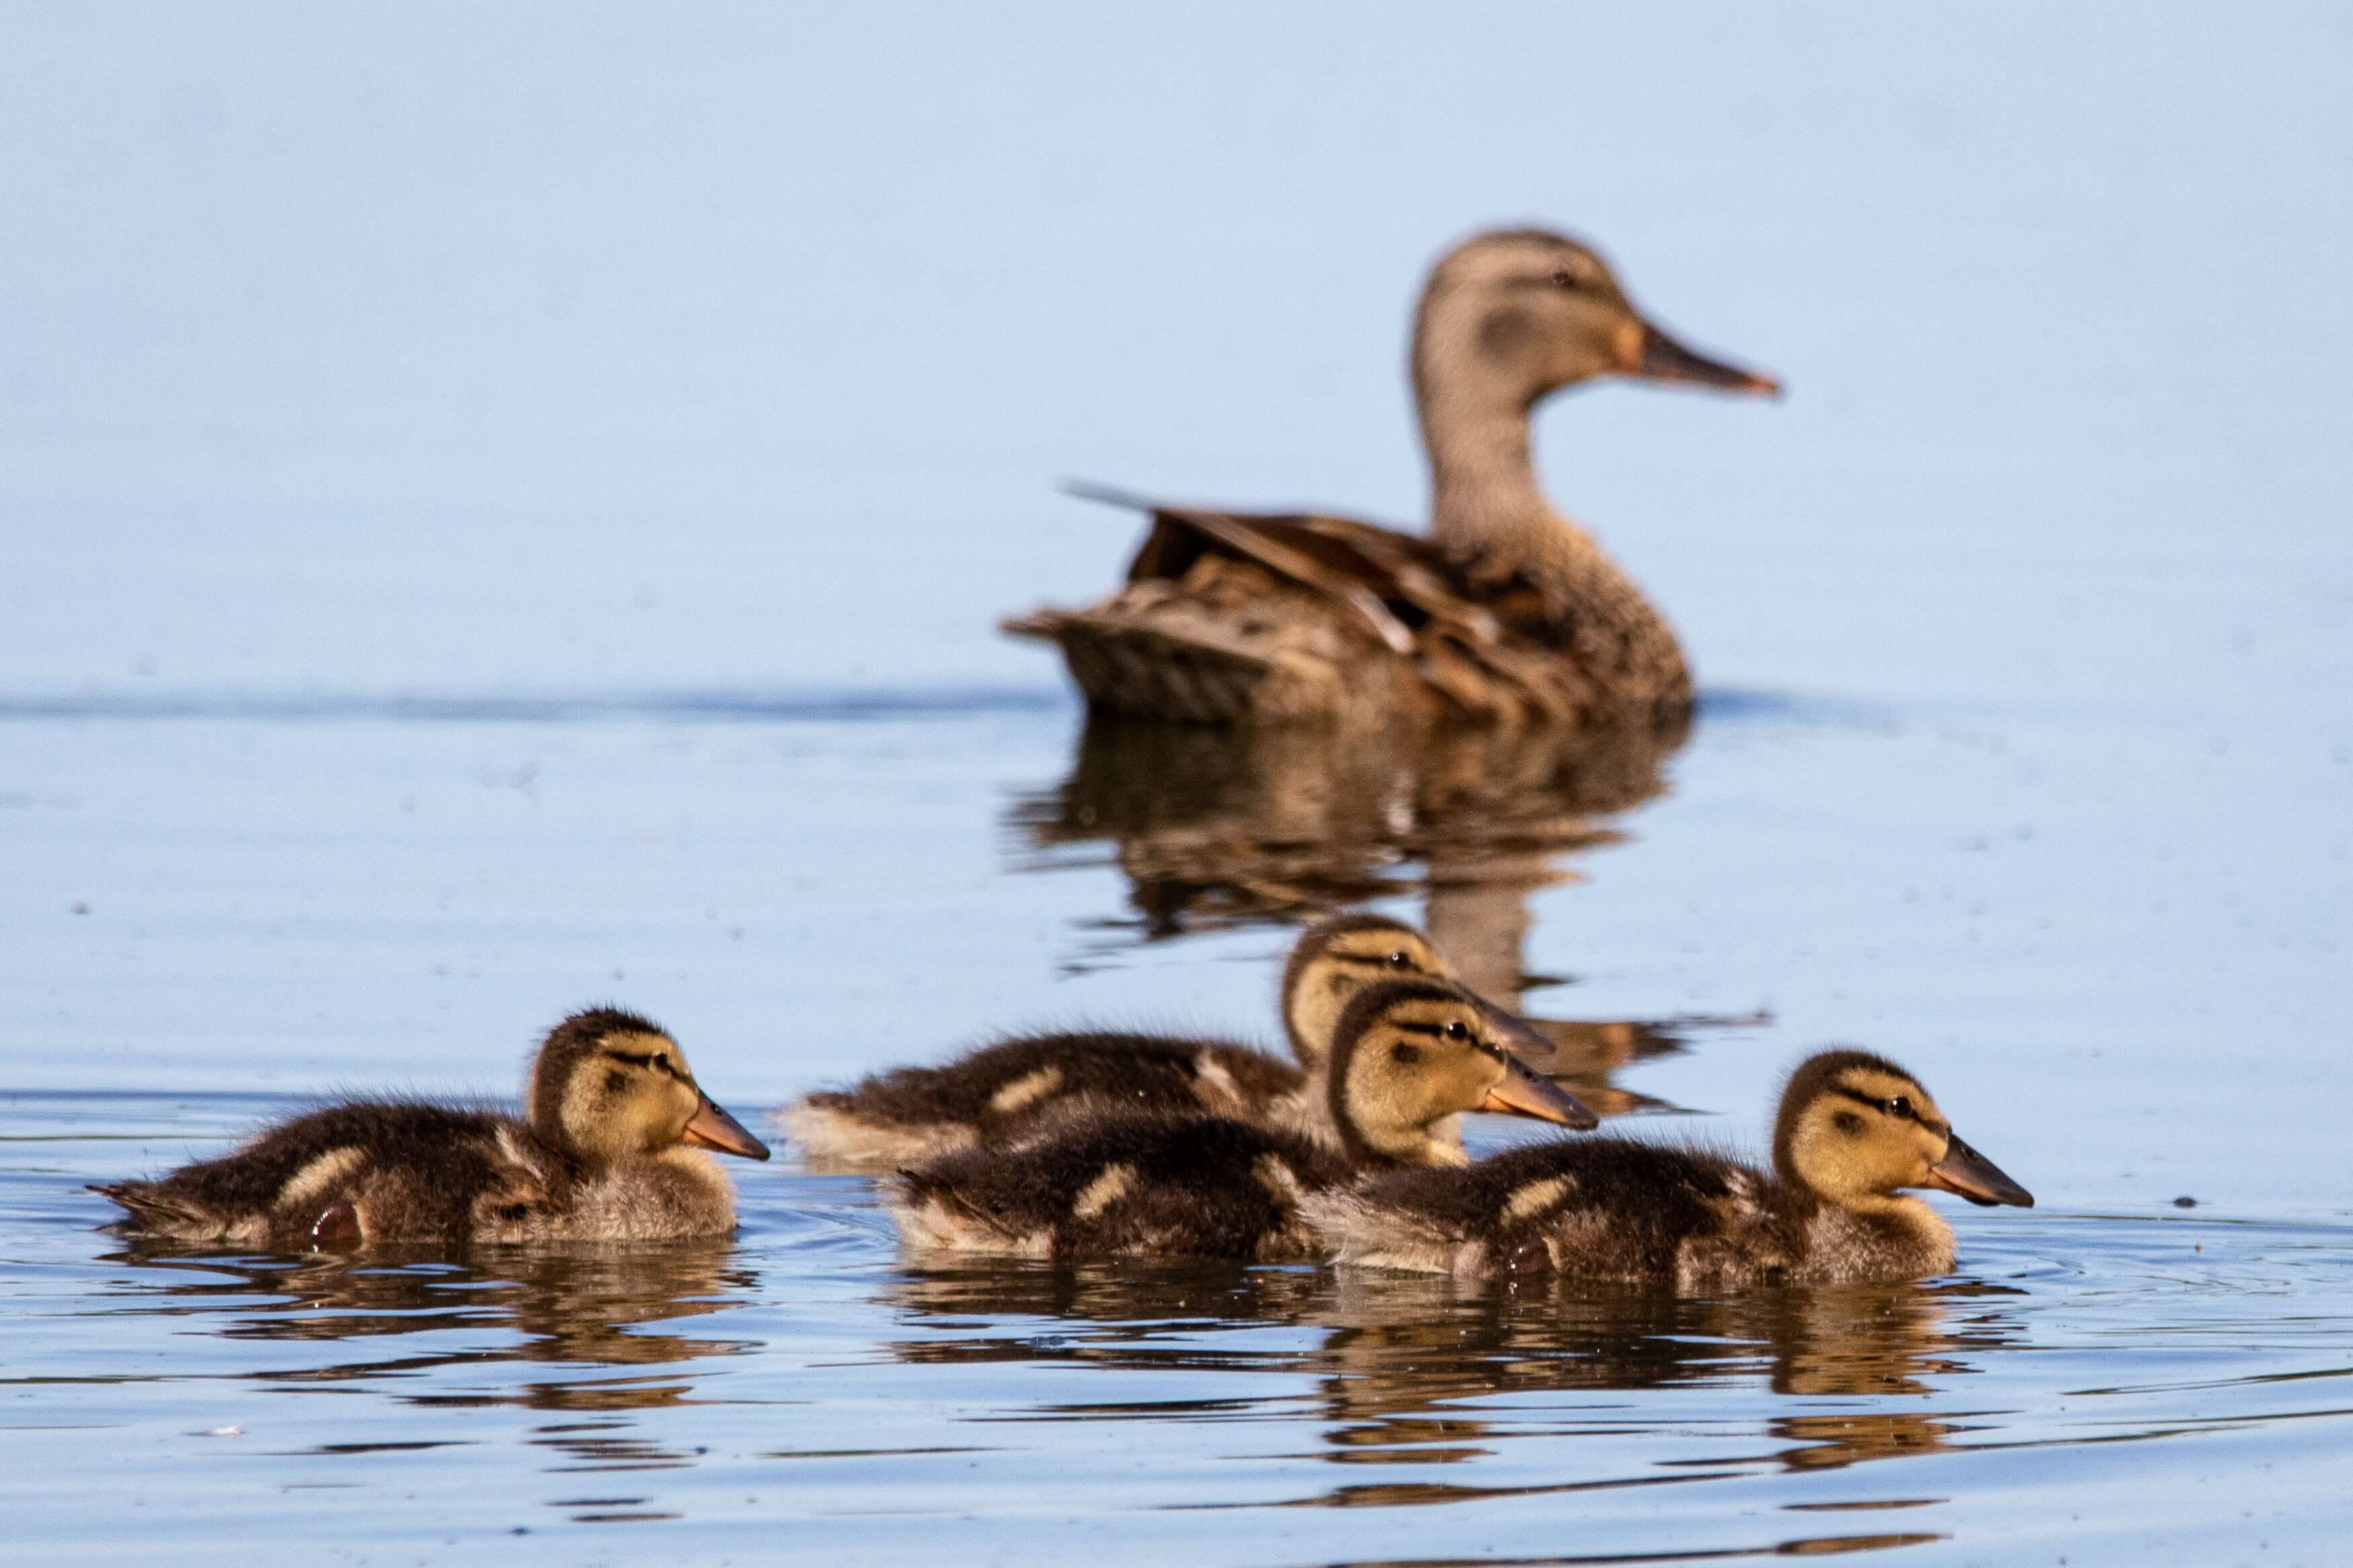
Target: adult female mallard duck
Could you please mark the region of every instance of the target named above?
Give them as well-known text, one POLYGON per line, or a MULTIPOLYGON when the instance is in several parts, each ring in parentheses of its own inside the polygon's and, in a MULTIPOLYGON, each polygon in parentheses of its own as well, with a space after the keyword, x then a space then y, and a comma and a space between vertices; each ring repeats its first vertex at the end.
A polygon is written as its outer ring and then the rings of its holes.
POLYGON ((1433 483, 1431 531, 1427 538, 1331 516, 1246 514, 1155 504, 1097 489, 1083 492, 1150 511, 1154 522, 1118 594, 1088 610, 1043 609, 1003 623, 1007 632, 1060 643, 1074 679, 1097 710, 1195 722, 1281 721, 1336 716, 1582 723, 1625 717, 1675 721, 1689 710, 1693 688, 1681 648, 1665 621, 1587 532, 1546 502, 1530 458, 1532 409, 1552 392, 1606 374, 1773 395, 1777 382, 1686 349, 1641 316, 1599 254, 1553 232, 1516 230, 1480 234, 1440 258, 1423 290, 1412 329, 1411 374, 1433 483))
POLYGON ((1467 1110, 1500 1110, 1585 1128, 1597 1124, 1588 1110, 1515 1061, 1508 1047, 1519 1035, 1509 1017, 1454 984, 1417 980, 1381 983, 1356 995, 1340 1016, 1321 1078, 1334 1142, 1231 1118, 1170 1112, 1109 1114, 1084 1119, 1019 1148, 967 1150, 898 1173, 883 1198, 905 1241, 917 1251, 1060 1258, 1186 1256, 1267 1260, 1314 1256, 1318 1243, 1300 1215, 1303 1200, 1374 1172, 1463 1162, 1461 1149, 1432 1134, 1436 1125, 1467 1110))
POLYGON ((676 1042, 657 1026, 631 1013, 598 1007, 565 1018, 538 1048, 529 1077, 525 1117, 414 1101, 344 1101, 278 1124, 223 1158, 187 1165, 154 1182, 128 1182, 93 1188, 126 1209, 136 1229, 180 1240, 279 1247, 354 1243, 656 1239, 725 1233, 734 1226, 733 1186, 702 1149, 765 1160, 769 1151, 700 1089, 676 1042))
POLYGON ((869 1078, 848 1089, 810 1092, 777 1113, 778 1124, 814 1159, 836 1163, 902 1164, 953 1151, 1018 1142, 1076 1117, 1114 1110, 1208 1112, 1295 1130, 1311 1130, 1322 1123, 1316 1079, 1337 1020, 1347 1003, 1372 984, 1401 977, 1452 979, 1445 958, 1413 927, 1376 914, 1347 914, 1325 920, 1301 935, 1286 963, 1281 984, 1281 1013, 1296 1067, 1245 1045, 1216 1039, 1094 1030, 1018 1035, 988 1044, 938 1067, 905 1067, 869 1078))
POLYGON ((1940 1188, 1979 1205, 2032 1205, 2031 1195, 1951 1131, 1951 1123, 1922 1084, 1894 1063, 1867 1052, 1837 1049, 1811 1057, 1794 1073, 1779 1102, 1770 1172, 1709 1153, 1611 1138, 1544 1143, 1513 1150, 1465 1168, 1404 1172, 1311 1201, 1307 1217, 1344 1263, 1482 1279, 1503 1275, 1554 1275, 1575 1279, 1663 1283, 1693 1293, 1773 1282, 1823 1284, 1924 1278, 1950 1271, 1956 1256, 1949 1225, 1906 1189, 1940 1188))

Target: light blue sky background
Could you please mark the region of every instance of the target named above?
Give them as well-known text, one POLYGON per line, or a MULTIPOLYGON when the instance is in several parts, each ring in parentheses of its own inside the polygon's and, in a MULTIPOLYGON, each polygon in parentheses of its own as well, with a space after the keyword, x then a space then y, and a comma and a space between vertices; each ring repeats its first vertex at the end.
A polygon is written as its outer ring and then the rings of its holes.
POLYGON ((2353 310, 2344 286, 2353 121, 2353 16, 2344 6, 1593 6, 1122 7, 106 6, 17 3, 0 19, 0 522, 12 544, 0 585, 0 682, 15 692, 118 686, 540 690, 671 684, 1051 683, 1047 661, 990 635, 996 614, 1101 588, 1131 537, 1125 521, 1052 493, 1067 474, 1234 501, 1314 500, 1410 520, 1423 501, 1399 369, 1404 313, 1422 267, 1452 237, 1498 219, 1568 226, 1605 246, 1641 300, 1692 341, 1773 368, 1792 388, 1778 408, 1609 387, 1560 401, 1541 430, 1549 479, 1675 612, 1711 684, 1979 695, 2212 691, 2214 657, 2266 630, 2269 589, 2343 599, 2353 571, 2343 440, 2353 426, 2353 310))

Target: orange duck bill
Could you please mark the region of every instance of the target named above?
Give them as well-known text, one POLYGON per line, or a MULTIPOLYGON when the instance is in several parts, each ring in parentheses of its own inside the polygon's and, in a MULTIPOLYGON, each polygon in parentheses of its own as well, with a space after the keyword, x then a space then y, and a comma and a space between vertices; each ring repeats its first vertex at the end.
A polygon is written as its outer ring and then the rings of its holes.
POLYGON ((2033 1195, 1956 1135, 1949 1137, 1947 1155, 1929 1168, 1926 1185, 1952 1193, 1981 1206, 2003 1205, 2033 1207, 2033 1195))
POLYGON ((1514 1058, 1507 1058, 1505 1078, 1490 1089, 1478 1109, 1483 1111, 1523 1115, 1580 1130, 1590 1130, 1599 1125, 1599 1118, 1588 1107, 1514 1058))
POLYGON ((701 1097, 698 1110, 682 1129, 681 1142, 687 1144, 764 1162, 771 1158, 769 1148, 705 1095, 701 1097))

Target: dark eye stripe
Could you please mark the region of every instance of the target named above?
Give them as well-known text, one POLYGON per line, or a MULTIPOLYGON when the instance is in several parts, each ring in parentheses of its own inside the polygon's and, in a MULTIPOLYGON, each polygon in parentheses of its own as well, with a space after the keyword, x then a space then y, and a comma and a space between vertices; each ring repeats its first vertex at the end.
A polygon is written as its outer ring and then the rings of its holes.
POLYGON ((1916 1104, 1907 1093, 1883 1099, 1870 1095, 1844 1085, 1834 1084, 1830 1086, 1832 1091, 1867 1108, 1900 1120, 1912 1121, 1939 1134, 1949 1135, 1949 1125, 1939 1121, 1932 1121, 1920 1114, 1916 1104), (1893 1102, 1899 1100, 1905 1101, 1904 1110, 1897 1111, 1893 1102))
POLYGON ((683 1078, 674 1065, 665 1057, 651 1053, 635 1054, 607 1049, 605 1053, 610 1058, 645 1069, 660 1071, 674 1078, 683 1078))

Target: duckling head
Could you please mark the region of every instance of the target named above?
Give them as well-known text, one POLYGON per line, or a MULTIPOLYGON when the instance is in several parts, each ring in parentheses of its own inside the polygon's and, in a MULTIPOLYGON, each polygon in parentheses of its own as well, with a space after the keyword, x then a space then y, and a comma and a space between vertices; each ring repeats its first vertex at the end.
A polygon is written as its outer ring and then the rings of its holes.
POLYGON ((1431 1138, 1432 1124, 1466 1110, 1503 1111, 1588 1130, 1599 1124, 1592 1110, 1518 1061, 1512 1047, 1535 1048, 1549 1042, 1526 1023, 1452 983, 1414 980, 1379 983, 1356 996, 1341 1014, 1327 1069, 1331 1115, 1349 1157, 1363 1163, 1465 1163, 1461 1148, 1431 1138))
POLYGON ((1773 378, 1708 357, 1683 345, 1641 315, 1600 256, 1583 243, 1554 233, 1527 229, 1482 233, 1441 258, 1427 282, 1416 316, 1412 368, 1426 417, 1444 415, 1444 405, 1463 398, 1477 405, 1525 411, 1551 392, 1605 374, 1776 395, 1780 386, 1773 378))
POLYGON ((640 1016, 601 1007, 575 1014, 554 1029, 536 1055, 529 1084, 527 1114, 533 1130, 551 1143, 597 1163, 649 1154, 685 1145, 766 1161, 770 1150, 700 1089, 677 1043, 663 1030, 640 1016))
POLYGON ((1443 955, 1414 926, 1373 913, 1351 913, 1328 918, 1311 928, 1299 938, 1287 962, 1282 983, 1282 1011, 1287 1035, 1295 1056, 1311 1073, 1320 1070, 1328 1056, 1339 1020, 1348 1005, 1369 987, 1384 982, 1403 979, 1454 980, 1453 973, 1443 955))
POLYGON ((1916 1079, 1883 1058, 1862 1051, 1840 1050, 1820 1053, 1800 1065, 1784 1092, 1775 1131, 1774 1156, 1778 1173, 1845 1208, 1866 1209, 1888 1206, 1901 1188, 1937 1188, 1982 1205, 2032 1206, 2032 1195, 1954 1133, 1949 1121, 1916 1079))

